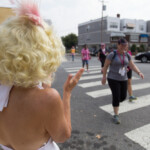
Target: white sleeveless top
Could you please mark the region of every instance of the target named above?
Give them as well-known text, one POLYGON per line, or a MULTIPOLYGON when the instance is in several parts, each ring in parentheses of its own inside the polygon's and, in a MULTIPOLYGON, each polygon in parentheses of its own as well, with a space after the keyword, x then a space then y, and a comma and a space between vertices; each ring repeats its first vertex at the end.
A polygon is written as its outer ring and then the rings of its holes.
MULTIPOLYGON (((11 89, 13 86, 5 86, 0 84, 0 111, 3 111, 4 108, 7 107, 8 101, 9 100, 9 96, 11 89)), ((40 148, 37 150, 60 150, 56 143, 50 139, 48 139, 50 140, 46 143, 40 148)), ((12 149, 0 144, 0 147, 4 150, 14 150, 12 149)), ((40 84, 39 83, 38 88, 43 89, 42 84, 40 84)))

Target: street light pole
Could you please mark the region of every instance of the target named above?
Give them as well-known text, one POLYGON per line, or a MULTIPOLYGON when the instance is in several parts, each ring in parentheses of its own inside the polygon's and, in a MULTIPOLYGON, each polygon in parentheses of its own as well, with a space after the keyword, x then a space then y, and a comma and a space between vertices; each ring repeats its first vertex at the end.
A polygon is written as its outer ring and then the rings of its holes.
POLYGON ((101 36, 100 40, 101 39, 100 41, 102 44, 103 40, 103 33, 102 35, 103 29, 103 10, 104 4, 104 0, 100 1, 102 2, 102 10, 101 23, 101 36))
POLYGON ((104 5, 105 0, 99 0, 102 4, 102 8, 101 21, 101 26, 100 33, 101 31, 100 39, 101 44, 103 41, 103 11, 107 10, 106 9, 106 5, 104 5))

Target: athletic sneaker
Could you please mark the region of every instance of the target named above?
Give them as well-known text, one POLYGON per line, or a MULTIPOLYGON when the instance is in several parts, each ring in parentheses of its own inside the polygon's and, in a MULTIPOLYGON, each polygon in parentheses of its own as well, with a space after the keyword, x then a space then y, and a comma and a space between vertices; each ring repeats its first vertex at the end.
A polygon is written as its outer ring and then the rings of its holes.
POLYGON ((119 115, 114 115, 113 120, 114 118, 114 123, 116 124, 120 124, 121 123, 119 117, 119 115))
POLYGON ((130 96, 129 99, 130 102, 134 101, 132 100, 137 100, 137 97, 134 96, 130 96))
POLYGON ((87 70, 87 73, 89 73, 89 70, 87 70))

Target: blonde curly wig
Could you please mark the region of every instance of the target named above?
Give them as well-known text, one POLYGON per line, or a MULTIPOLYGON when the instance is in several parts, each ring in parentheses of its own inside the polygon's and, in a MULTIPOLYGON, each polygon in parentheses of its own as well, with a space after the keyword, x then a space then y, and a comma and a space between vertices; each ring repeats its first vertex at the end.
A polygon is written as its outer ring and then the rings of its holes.
POLYGON ((31 87, 37 85, 40 81, 47 84, 51 84, 51 80, 50 75, 56 71, 62 60, 65 52, 65 49, 60 38, 56 36, 54 32, 52 27, 43 22, 43 28, 34 24, 33 22, 28 19, 25 15, 24 17, 14 17, 8 20, 0 25, 0 83, 4 85, 12 85, 24 87, 31 87))

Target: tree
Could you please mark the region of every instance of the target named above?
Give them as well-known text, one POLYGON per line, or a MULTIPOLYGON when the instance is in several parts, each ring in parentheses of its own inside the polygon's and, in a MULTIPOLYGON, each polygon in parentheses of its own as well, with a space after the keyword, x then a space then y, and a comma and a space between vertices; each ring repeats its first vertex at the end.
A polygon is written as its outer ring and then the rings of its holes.
POLYGON ((78 42, 77 35, 72 33, 70 34, 66 35, 68 36, 63 36, 62 39, 63 43, 66 48, 67 49, 71 49, 72 46, 76 46, 78 42))
POLYGON ((140 52, 144 52, 145 51, 145 47, 142 43, 140 46, 140 52))
POLYGON ((137 44, 133 44, 131 47, 131 52, 135 52, 137 48, 136 45, 137 44))

